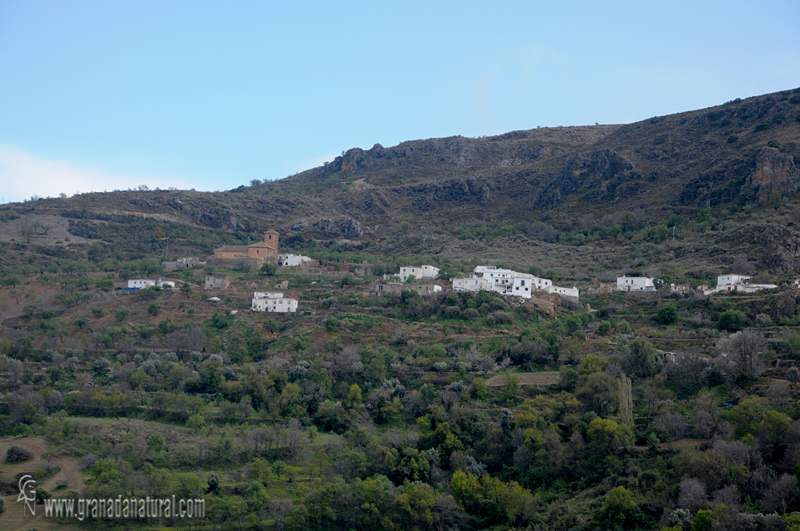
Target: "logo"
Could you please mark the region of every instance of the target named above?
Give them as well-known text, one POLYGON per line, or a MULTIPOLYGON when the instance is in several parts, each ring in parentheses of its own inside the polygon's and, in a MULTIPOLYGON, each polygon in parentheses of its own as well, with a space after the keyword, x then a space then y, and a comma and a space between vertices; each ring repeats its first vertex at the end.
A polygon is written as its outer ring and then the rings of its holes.
MULTIPOLYGON (((19 481, 19 495, 17 499, 17 502, 23 501, 26 508, 30 511, 31 515, 35 517, 36 507, 36 482, 30 475, 26 474, 21 477, 19 481)), ((25 509, 23 509, 23 514, 25 513, 25 509)))

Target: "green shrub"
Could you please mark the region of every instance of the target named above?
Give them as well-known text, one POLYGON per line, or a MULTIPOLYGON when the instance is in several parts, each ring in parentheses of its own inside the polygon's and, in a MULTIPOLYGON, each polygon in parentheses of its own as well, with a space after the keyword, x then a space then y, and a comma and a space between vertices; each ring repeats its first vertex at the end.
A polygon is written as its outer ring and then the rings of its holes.
POLYGON ((734 332, 742 330, 746 322, 746 317, 744 313, 738 310, 731 309, 726 311, 721 314, 718 323, 718 329, 729 332, 734 332))
POLYGON ((671 324, 677 321, 678 315, 678 306, 674 303, 667 303, 659 310, 657 316, 657 320, 660 324, 667 325, 671 324))

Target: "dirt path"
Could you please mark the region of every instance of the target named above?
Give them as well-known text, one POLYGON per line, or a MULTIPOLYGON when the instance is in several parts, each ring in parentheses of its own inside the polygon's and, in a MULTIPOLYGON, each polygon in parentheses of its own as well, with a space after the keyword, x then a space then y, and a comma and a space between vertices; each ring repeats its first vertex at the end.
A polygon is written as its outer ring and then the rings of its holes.
MULTIPOLYGON (((40 439, 29 439, 8 438, 0 440, 0 462, 4 464, 4 473, 13 476, 21 471, 33 471, 40 467, 46 460, 42 456, 48 452, 47 444, 40 439), (10 465, 5 464, 5 454, 9 446, 17 446, 25 448, 33 452, 34 456, 31 460, 22 463, 10 465)), ((25 529, 50 529, 52 524, 58 526, 57 522, 44 519, 44 510, 43 506, 38 506, 35 518, 24 511, 22 504, 16 503, 17 494, 5 497, 6 511, 0 518, 0 528, 12 531, 21 531, 25 529)), ((80 476, 80 462, 74 458, 51 457, 49 460, 58 464, 62 469, 41 484, 47 491, 59 495, 65 491, 55 491, 56 486, 60 480, 64 479, 67 483, 66 489, 82 492, 85 487, 85 483, 80 476)))

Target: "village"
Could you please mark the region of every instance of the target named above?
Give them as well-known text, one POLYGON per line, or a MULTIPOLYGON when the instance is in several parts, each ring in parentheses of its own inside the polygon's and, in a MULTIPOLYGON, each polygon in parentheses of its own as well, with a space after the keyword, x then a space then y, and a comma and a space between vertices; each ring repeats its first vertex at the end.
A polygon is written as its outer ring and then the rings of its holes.
MULTIPOLYGON (((535 305, 552 308, 552 295, 579 304, 581 292, 577 287, 563 287, 555 285, 552 280, 492 265, 477 265, 469 277, 440 278, 440 269, 431 264, 401 266, 397 274, 387 274, 366 289, 364 295, 400 296, 406 289, 424 297, 445 292, 472 292, 489 291, 531 302, 535 305)), ((257 269, 267 264, 283 267, 303 268, 313 266, 316 260, 302 255, 278 253, 279 232, 268 229, 264 234, 264 241, 245 246, 224 246, 214 250, 214 254, 203 261, 193 257, 182 258, 175 262, 164 262, 165 270, 169 271, 206 266, 257 269)), ((681 292, 690 290, 691 286, 679 284, 659 285, 659 279, 642 276, 621 276, 616 278, 616 285, 602 284, 589 288, 592 293, 615 291, 634 293, 644 293, 660 291, 681 292)), ((700 285, 695 290, 706 296, 724 292, 752 293, 779 287, 774 284, 751 283, 751 276, 737 274, 718 275, 716 286, 700 285)), ((254 291, 251 302, 252 312, 296 313, 299 303, 298 299, 287 297, 280 291, 254 291)), ((175 281, 158 279, 128 279, 128 285, 123 290, 137 290, 150 288, 175 289, 175 281)), ((227 289, 231 284, 227 276, 207 275, 203 287, 207 291, 227 289)), ((275 287, 288 290, 288 280, 275 287)), ((211 296, 208 302, 218 302, 220 298, 211 296)))

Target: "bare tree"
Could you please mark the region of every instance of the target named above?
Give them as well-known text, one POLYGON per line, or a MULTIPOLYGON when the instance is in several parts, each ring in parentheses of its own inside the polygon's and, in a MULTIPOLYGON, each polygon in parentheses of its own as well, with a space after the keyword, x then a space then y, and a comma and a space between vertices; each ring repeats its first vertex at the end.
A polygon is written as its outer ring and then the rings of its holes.
POLYGON ((706 501, 706 492, 705 487, 697 478, 686 478, 681 481, 679 488, 678 507, 687 509, 693 512, 703 507, 706 501))
POLYGON ((364 371, 364 367, 357 345, 351 345, 344 348, 335 358, 333 364, 333 373, 340 379, 347 379, 364 371))
POLYGON ((733 365, 736 378, 743 378, 752 379, 757 377, 761 373, 762 365, 758 357, 767 349, 767 344, 762 334, 750 329, 737 332, 719 341, 717 347, 721 354, 728 357, 733 365))
POLYGON ((633 426, 633 416, 632 412, 633 408, 632 401, 632 387, 631 380, 624 373, 619 376, 619 406, 620 418, 622 422, 630 426, 633 426))

